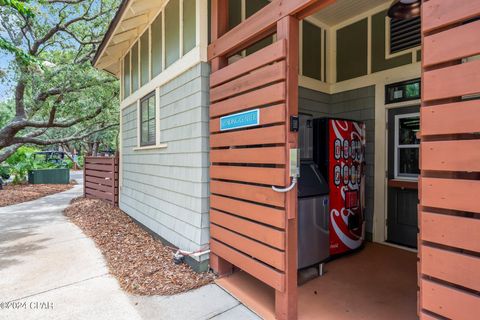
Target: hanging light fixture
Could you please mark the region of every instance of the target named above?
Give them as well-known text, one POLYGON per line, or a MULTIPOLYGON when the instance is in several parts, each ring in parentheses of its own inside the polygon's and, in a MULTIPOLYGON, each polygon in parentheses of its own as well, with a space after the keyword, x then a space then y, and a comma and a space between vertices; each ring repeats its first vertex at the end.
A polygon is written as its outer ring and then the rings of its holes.
POLYGON ((393 19, 408 19, 420 16, 421 0, 395 0, 390 7, 388 11, 388 16, 393 19))

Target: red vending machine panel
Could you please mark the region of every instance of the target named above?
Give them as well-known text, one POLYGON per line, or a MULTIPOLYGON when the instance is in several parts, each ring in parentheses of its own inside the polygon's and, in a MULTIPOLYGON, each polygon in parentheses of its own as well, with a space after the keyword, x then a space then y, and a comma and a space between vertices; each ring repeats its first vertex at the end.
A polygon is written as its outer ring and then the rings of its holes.
POLYGON ((344 120, 328 119, 328 151, 326 155, 328 158, 328 171, 330 191, 330 255, 340 254, 357 248, 361 246, 364 240, 365 229, 364 216, 364 200, 365 180, 364 169, 365 139, 365 126, 363 123, 344 120))

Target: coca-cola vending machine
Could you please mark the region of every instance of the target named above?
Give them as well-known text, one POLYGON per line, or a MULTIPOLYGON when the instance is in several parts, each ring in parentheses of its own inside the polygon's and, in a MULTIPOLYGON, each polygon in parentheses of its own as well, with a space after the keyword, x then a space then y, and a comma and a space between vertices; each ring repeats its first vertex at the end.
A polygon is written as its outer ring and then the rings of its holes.
POLYGON ((330 255, 336 255, 356 249, 362 245, 365 235, 365 221, 364 217, 365 197, 365 123, 341 119, 321 118, 314 120, 314 161, 329 184, 329 209, 330 255))

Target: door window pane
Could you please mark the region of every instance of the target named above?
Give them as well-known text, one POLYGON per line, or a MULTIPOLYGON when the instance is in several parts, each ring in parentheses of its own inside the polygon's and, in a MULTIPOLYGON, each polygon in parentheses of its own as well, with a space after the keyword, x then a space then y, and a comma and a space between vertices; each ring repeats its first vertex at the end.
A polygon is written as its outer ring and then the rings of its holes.
POLYGON ((418 116, 413 117, 399 118, 399 145, 408 145, 419 144, 419 140, 418 140, 416 135, 419 131, 420 127, 420 120, 418 116))
POLYGON ((420 129, 420 120, 418 112, 412 114, 401 114, 395 117, 395 131, 396 135, 395 146, 396 150, 395 165, 395 177, 416 178, 420 172, 419 167, 419 148, 420 140, 416 137, 420 129))
POLYGON ((419 148, 400 148, 399 151, 399 162, 398 175, 416 175, 420 174, 418 162, 419 156, 419 148))

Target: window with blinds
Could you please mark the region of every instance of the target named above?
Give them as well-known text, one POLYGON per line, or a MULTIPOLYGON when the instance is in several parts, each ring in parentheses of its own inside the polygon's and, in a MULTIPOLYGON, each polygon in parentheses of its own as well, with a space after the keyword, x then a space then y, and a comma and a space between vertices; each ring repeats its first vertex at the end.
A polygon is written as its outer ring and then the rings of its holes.
POLYGON ((140 115, 141 119, 140 123, 141 127, 141 146, 146 146, 155 145, 156 141, 156 109, 155 92, 152 92, 140 101, 140 115))
POLYGON ((419 46, 421 45, 421 21, 419 16, 414 18, 402 20, 396 19, 390 19, 390 53, 395 53, 419 46))

